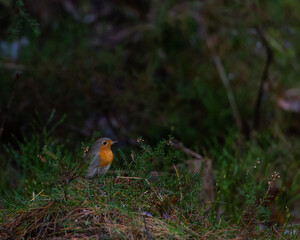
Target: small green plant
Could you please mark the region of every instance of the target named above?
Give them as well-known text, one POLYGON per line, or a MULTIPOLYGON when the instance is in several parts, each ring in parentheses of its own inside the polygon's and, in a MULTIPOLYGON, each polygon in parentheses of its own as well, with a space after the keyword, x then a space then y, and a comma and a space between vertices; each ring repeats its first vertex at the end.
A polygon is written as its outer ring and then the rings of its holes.
MULTIPOLYGON (((11 184, 14 182, 18 182, 18 190, 24 193, 31 194, 39 188, 41 181, 40 174, 45 172, 45 170, 52 169, 54 166, 47 165, 43 162, 40 154, 44 146, 48 146, 45 148, 53 148, 56 144, 55 140, 52 138, 52 134, 55 129, 65 120, 65 115, 54 123, 55 110, 52 110, 49 117, 46 121, 40 118, 38 114, 36 117, 37 120, 32 120, 32 125, 33 132, 30 137, 24 135, 22 140, 15 139, 14 145, 10 143, 3 146, 7 156, 8 165, 12 164, 16 165, 16 173, 13 177, 9 177, 10 181, 7 185, 11 184)), ((7 195, 8 194, 10 187, 4 185, 1 190, 3 195, 5 191, 7 195)), ((1 175, 1 178, 6 178, 9 176, 1 175)))
POLYGON ((145 144, 144 139, 140 137, 137 141, 140 145, 142 151, 137 153, 133 152, 131 154, 131 163, 128 159, 122 152, 121 155, 125 164, 124 167, 128 172, 132 172, 137 176, 145 177, 149 176, 150 172, 153 171, 166 172, 170 172, 171 168, 172 168, 172 164, 177 164, 182 160, 182 156, 180 152, 175 150, 171 145, 172 137, 167 140, 161 140, 154 148, 149 145, 145 144))
POLYGON ((55 188, 59 189, 67 185, 72 181, 82 175, 86 168, 88 163, 83 161, 83 157, 84 151, 80 150, 76 152, 70 152, 64 151, 64 145, 60 145, 54 148, 56 150, 50 149, 45 145, 41 153, 37 156, 42 163, 42 167, 35 169, 36 174, 35 178, 41 184, 38 186, 45 188, 55 188))
POLYGON ((32 40, 36 40, 40 34, 39 27, 39 26, 36 20, 34 19, 26 12, 24 2, 21 0, 17 0, 16 2, 16 6, 17 16, 16 16, 12 26, 11 27, 11 33, 14 38, 18 38, 23 36, 27 36, 28 37, 32 40))

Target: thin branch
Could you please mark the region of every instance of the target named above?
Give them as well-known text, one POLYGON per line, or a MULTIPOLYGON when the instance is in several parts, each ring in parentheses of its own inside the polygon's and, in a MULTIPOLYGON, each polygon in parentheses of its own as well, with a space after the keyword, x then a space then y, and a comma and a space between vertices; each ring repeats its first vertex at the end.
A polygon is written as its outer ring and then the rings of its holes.
POLYGON ((0 67, 5 68, 9 70, 22 71, 25 69, 25 66, 20 64, 17 64, 9 62, 3 62, 5 63, 1 63, 0 67))
POLYGON ((184 153, 193 157, 197 159, 204 159, 202 158, 204 157, 199 154, 184 146, 183 143, 179 142, 175 142, 173 140, 170 144, 176 149, 179 150, 184 153))
POLYGON ((286 240, 286 238, 285 238, 276 230, 274 226, 272 226, 272 230, 273 229, 280 239, 286 240))
POLYGON ((253 124, 254 128, 258 128, 260 124, 261 117, 260 116, 260 111, 262 103, 263 98, 265 94, 265 86, 268 81, 269 77, 269 69, 271 64, 273 60, 273 51, 269 43, 266 38, 261 26, 257 27, 256 28, 257 32, 259 36, 266 51, 266 61, 262 75, 260 84, 256 101, 254 112, 253 120, 253 124))

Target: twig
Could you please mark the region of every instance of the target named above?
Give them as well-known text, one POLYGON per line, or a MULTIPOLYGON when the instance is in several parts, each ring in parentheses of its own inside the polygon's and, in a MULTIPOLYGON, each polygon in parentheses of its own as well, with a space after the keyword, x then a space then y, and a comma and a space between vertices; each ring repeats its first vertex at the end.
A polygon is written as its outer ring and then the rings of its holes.
POLYGON ((213 51, 212 53, 212 57, 218 71, 220 78, 222 81, 226 91, 227 95, 231 108, 235 121, 237 126, 240 131, 242 130, 242 123, 241 119, 236 102, 234 97, 233 92, 230 85, 223 65, 218 55, 216 55, 213 51))
POLYGON ((272 226, 272 230, 273 229, 280 239, 286 240, 286 238, 285 238, 276 230, 274 226, 272 226))
POLYGON ((131 179, 140 180, 144 180, 144 178, 136 177, 127 177, 121 176, 117 176, 117 178, 124 179, 131 179))
POLYGON ((177 142, 171 141, 171 146, 172 146, 176 149, 181 151, 186 154, 191 156, 197 159, 203 159, 203 156, 199 154, 184 146, 183 143, 179 142, 177 142))
POLYGON ((1 67, 11 70, 23 71, 25 69, 24 65, 12 63, 6 62, 4 64, 3 62, 0 66, 1 67))
POLYGON ((20 73, 16 73, 13 80, 13 87, 11 95, 7 104, 3 111, 2 118, 0 126, 0 139, 1 141, 2 132, 3 134, 4 127, 8 113, 9 110, 11 106, 13 98, 14 98, 15 92, 15 86, 18 79, 19 81, 19 79, 21 75, 20 73))
POLYGON ((44 189, 42 190, 35 196, 30 200, 30 202, 34 201, 36 198, 37 197, 44 191, 44 189))
POLYGON ((259 27, 256 27, 257 32, 265 48, 266 52, 266 61, 265 66, 263 71, 259 88, 255 106, 253 120, 253 126, 254 128, 258 128, 260 123, 260 112, 263 96, 264 98, 265 90, 265 86, 268 81, 269 77, 269 69, 271 64, 273 60, 273 51, 269 43, 266 38, 261 26, 257 26, 259 27))

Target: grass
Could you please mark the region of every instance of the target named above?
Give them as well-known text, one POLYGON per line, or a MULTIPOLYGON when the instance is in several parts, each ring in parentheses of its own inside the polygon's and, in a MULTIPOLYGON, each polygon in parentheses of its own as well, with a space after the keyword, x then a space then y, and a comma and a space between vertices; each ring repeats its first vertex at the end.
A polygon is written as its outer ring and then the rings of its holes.
MULTIPOLYGON (((252 149, 252 153, 243 154, 242 158, 237 162, 239 151, 235 149, 230 152, 226 144, 219 158, 227 158, 227 165, 218 166, 218 157, 213 161, 219 171, 214 173, 216 184, 213 201, 207 205, 203 192, 207 178, 204 178, 206 169, 204 164, 198 172, 192 173, 184 164, 186 157, 171 146, 171 140, 163 140, 153 147, 145 144, 143 140, 139 139, 140 150, 130 153, 119 152, 114 168, 104 178, 92 180, 85 180, 78 172, 84 173, 85 164, 81 162, 86 147, 75 155, 63 151, 61 146, 44 147, 37 160, 46 165, 42 174, 37 174, 33 171, 27 176, 31 181, 24 194, 16 195, 9 194, 1 198, 7 209, 1 209, 0 220, 0 236, 4 238, 25 239, 31 238, 44 239, 89 238, 114 239, 215 239, 220 237, 224 239, 297 239, 299 235, 299 227, 293 225, 292 218, 287 212, 276 208, 290 203, 283 202, 286 196, 282 192, 282 176, 279 180, 278 174, 261 176, 262 172, 268 174, 274 169, 269 169, 263 161, 259 164, 257 159, 253 160, 255 142, 245 142, 243 147, 252 149), (272 214, 284 214, 282 222, 276 221, 272 214), (280 194, 274 195, 274 189, 280 189, 280 194), (257 164, 256 168, 248 163, 257 164)), ((294 187, 289 194, 295 194, 296 200, 299 186, 294 187)), ((205 161, 212 161, 207 157, 205 161)))
POLYGON ((247 237, 255 239, 260 236, 268 237, 272 236, 276 238, 276 232, 271 230, 259 231, 251 222, 247 225, 233 225, 226 222, 214 223, 204 214, 200 203, 190 202, 185 199, 180 200, 177 190, 168 188, 158 188, 158 184, 141 178, 116 176, 118 177, 108 177, 104 179, 105 184, 100 180, 89 182, 83 179, 78 179, 69 187, 67 195, 54 194, 50 196, 42 193, 28 201, 26 209, 15 211, 7 216, 9 220, 1 228, 6 229, 4 237, 24 238, 51 238, 84 236, 88 237, 97 236, 101 238, 126 239, 215 239, 220 236, 224 239, 238 238, 243 239, 247 237), (87 183, 91 186, 92 194, 91 198, 87 198, 87 183))

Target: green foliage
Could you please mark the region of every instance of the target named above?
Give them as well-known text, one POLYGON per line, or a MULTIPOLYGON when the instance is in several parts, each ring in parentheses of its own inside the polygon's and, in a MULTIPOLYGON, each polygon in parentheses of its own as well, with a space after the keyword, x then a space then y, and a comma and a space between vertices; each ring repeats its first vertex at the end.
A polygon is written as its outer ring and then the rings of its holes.
POLYGON ((254 185, 254 181, 250 179, 249 180, 249 176, 247 173, 246 178, 246 182, 244 187, 245 191, 246 205, 250 206, 248 207, 250 208, 254 207, 256 202, 256 194, 254 185))
POLYGON ((24 4, 22 0, 16 0, 16 5, 17 15, 14 21, 14 24, 12 25, 10 30, 13 38, 19 38, 23 36, 27 36, 30 40, 35 41, 37 41, 36 40, 40 34, 39 26, 36 20, 34 19, 26 12, 24 4))
POLYGON ((131 152, 131 158, 132 162, 128 162, 127 156, 126 158, 122 152, 121 156, 123 160, 124 164, 122 167, 129 172, 133 172, 136 176, 145 177, 149 176, 151 171, 157 171, 168 172, 171 166, 179 162, 182 158, 180 152, 174 150, 170 143, 171 143, 172 139, 164 140, 160 141, 153 149, 150 145, 145 144, 143 139, 141 137, 137 140, 141 143, 139 147, 143 150, 141 153, 137 153, 131 152))
POLYGON ((44 163, 41 159, 41 151, 44 146, 53 147, 55 146, 55 141, 51 135, 56 128, 63 122, 65 117, 59 119, 55 119, 55 124, 53 119, 56 111, 52 110, 49 118, 45 121, 36 113, 36 119, 33 119, 31 124, 33 133, 30 137, 23 135, 23 140, 15 139, 14 145, 10 143, 4 146, 4 148, 7 154, 7 166, 15 165, 17 172, 15 175, 10 174, 9 171, 5 171, 5 174, 1 175, 1 183, 3 184, 1 187, 2 195, 4 192, 8 193, 11 188, 10 185, 17 181, 19 185, 18 190, 24 193, 30 194, 34 191, 36 191, 40 188, 43 176, 46 170, 54 170, 50 163, 44 163), (9 179, 9 181, 4 181, 4 179, 9 179), (37 177, 42 174, 41 178, 37 177))
POLYGON ((45 145, 40 155, 37 156, 42 163, 42 167, 38 167, 32 170, 36 173, 35 179, 36 178, 38 182, 43 184, 39 186, 45 188, 54 186, 59 189, 63 185, 67 184, 70 180, 79 174, 83 173, 83 169, 78 166, 82 166, 82 151, 80 152, 76 151, 72 153, 63 151, 65 145, 60 145, 53 149, 49 149, 45 145))

